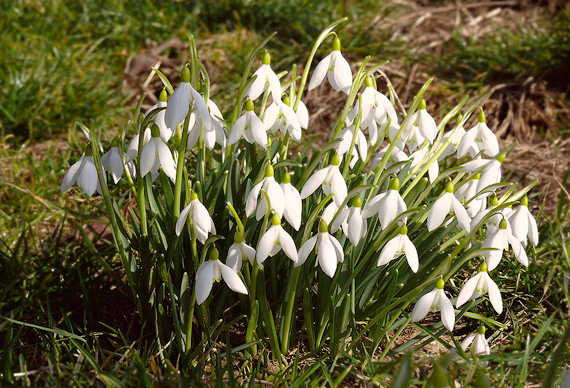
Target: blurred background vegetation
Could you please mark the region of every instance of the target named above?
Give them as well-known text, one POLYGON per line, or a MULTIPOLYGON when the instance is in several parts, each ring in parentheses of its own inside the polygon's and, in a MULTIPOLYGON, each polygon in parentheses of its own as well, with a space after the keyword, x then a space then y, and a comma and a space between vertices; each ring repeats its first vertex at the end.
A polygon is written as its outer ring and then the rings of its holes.
MULTIPOLYGON (((568 319, 569 246, 570 231, 567 172, 570 161, 570 7, 563 1, 511 1, 257 0, 206 1, 18 0, 0 2, 0 252, 0 379, 6 385, 171 385, 180 383, 174 368, 157 367, 155 346, 145 340, 127 292, 123 291, 119 263, 115 260, 97 198, 88 200, 78 191, 59 194, 61 178, 78 155, 84 139, 74 124, 78 121, 113 134, 130 120, 137 97, 148 92, 147 105, 151 105, 161 89, 159 79, 149 76, 154 65, 174 80, 188 56, 188 36, 193 33, 213 83, 212 96, 225 114, 230 108, 249 50, 271 32, 278 32, 268 45, 274 67, 285 71, 306 57, 316 36, 327 24, 346 15, 349 19, 340 30, 344 54, 355 64, 370 54, 375 62, 390 60, 384 69, 406 107, 427 78, 436 78, 428 91, 428 109, 443 113, 464 95, 496 90, 484 106, 489 122, 505 145, 517 140, 521 143, 509 156, 507 168, 525 184, 539 178, 534 201, 541 232, 542 245, 530 253, 533 261, 529 270, 504 269, 502 286, 509 311, 506 330, 494 333, 494 356, 488 379, 492 385, 524 386, 528 381, 537 384, 551 373, 560 380, 569 362, 553 363, 555 349, 563 355, 569 345, 560 342, 568 319)), ((343 375, 337 366, 318 367, 318 355, 307 356, 300 369, 317 384, 339 375, 355 384, 390 384, 399 369, 413 373, 412 385, 422 385, 435 365, 444 365, 453 376, 479 376, 479 372, 455 365, 443 357, 436 360, 417 354, 412 358, 362 366, 363 360, 343 360, 354 372, 343 375)), ((331 122, 324 112, 343 103, 342 97, 323 87, 307 95, 307 105, 313 114, 310 133, 327 132, 331 122)), ((259 378, 291 383, 303 374, 291 368, 277 376, 258 364, 259 378)), ((212 377, 223 378, 225 368, 212 369, 212 377)))

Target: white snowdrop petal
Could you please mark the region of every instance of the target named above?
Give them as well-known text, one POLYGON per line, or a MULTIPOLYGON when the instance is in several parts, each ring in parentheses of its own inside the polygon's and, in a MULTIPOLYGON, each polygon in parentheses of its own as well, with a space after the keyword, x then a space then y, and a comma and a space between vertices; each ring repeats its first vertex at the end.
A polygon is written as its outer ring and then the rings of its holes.
POLYGON ((316 67, 309 83, 308 90, 312 90, 321 84, 325 77, 328 71, 332 55, 332 53, 322 59, 316 67))
POLYGON ((414 273, 418 271, 419 265, 418 256, 417 251, 414 245, 407 235, 401 235, 404 240, 404 250, 408 263, 410 267, 414 273))
POLYGON ((423 319, 427 315, 430 310, 436 295, 437 288, 435 288, 429 292, 421 297, 416 303, 413 309, 412 314, 412 322, 417 322, 423 319))
POLYGON ((202 263, 197 272, 196 277, 195 291, 196 297, 196 303, 199 305, 203 303, 208 297, 211 291, 213 285, 214 273, 214 263, 209 260, 203 263, 202 263))
POLYGON ((498 287, 495 282, 491 279, 487 273, 484 273, 485 278, 488 290, 488 294, 492 305, 496 311, 500 315, 503 309, 502 298, 498 287))
POLYGON ((85 161, 77 177, 77 184, 89 197, 93 195, 97 189, 99 181, 96 168, 92 160, 92 157, 86 156, 85 161))
POLYGON ((61 193, 66 191, 73 186, 73 185, 77 180, 77 175, 80 173, 82 164, 84 163, 85 156, 83 155, 78 162, 74 163, 69 169, 66 173, 63 179, 61 186, 61 193))
POLYGON ((252 215, 256 207, 258 198, 262 187, 263 181, 261 181, 261 182, 255 185, 250 191, 246 200, 246 205, 245 209, 247 218, 248 217, 252 215))
POLYGON ((321 186, 327 176, 330 166, 317 171, 313 174, 305 183, 301 191, 301 198, 304 199, 311 195, 315 191, 316 191, 319 186, 321 186))
POLYGON ((298 256, 296 247, 294 241, 290 235, 280 226, 278 226, 279 230, 279 238, 281 246, 286 255, 295 263, 298 261, 298 256))
POLYGON ((244 294, 248 294, 247 288, 237 273, 233 269, 222 263, 219 263, 219 268, 221 272, 222 277, 230 289, 238 293, 244 294))
POLYGON ((181 232, 186 222, 186 220, 188 216, 188 212, 189 212, 191 208, 191 204, 187 206, 181 211, 175 227, 175 231, 178 236, 181 232))
POLYGON ((451 200, 452 193, 446 193, 438 199, 432 206, 428 215, 427 221, 428 231, 432 231, 439 227, 443 222, 449 213, 452 203, 451 204, 452 198, 451 200))
POLYGON ((241 269, 242 263, 242 256, 240 248, 238 244, 234 242, 229 248, 226 260, 226 265, 236 272, 237 272, 241 269))
POLYGON ((441 318, 443 324, 449 331, 453 331, 454 326, 455 322, 455 312, 453 306, 451 302, 445 295, 443 290, 440 290, 443 295, 441 296, 440 301, 441 318))
POLYGON ((468 233, 470 232, 470 219, 464 207, 454 195, 451 195, 452 204, 453 210, 460 226, 468 233))
POLYGON ((337 261, 336 254, 334 248, 332 244, 328 238, 322 238, 318 247, 318 261, 321 268, 328 276, 332 278, 336 271, 337 265, 337 261))
POLYGON ((146 176, 150 172, 151 172, 156 159, 156 145, 154 141, 149 141, 144 147, 141 153, 140 162, 140 172, 142 177, 146 176))
POLYGON ((461 348, 465 351, 467 350, 474 340, 475 338, 475 334, 472 334, 468 336, 460 343, 461 348))
POLYGON ((362 217, 367 218, 369 218, 373 216, 377 213, 378 213, 382 204, 380 201, 382 200, 387 193, 388 192, 385 192, 377 195, 370 200, 364 207, 362 211, 362 217))
POLYGON ((295 264, 295 267, 297 267, 305 263, 305 262, 310 254, 313 250, 317 241, 317 235, 315 235, 307 240, 301 247, 298 253, 298 260, 295 264))
POLYGON ((458 296, 456 302, 456 307, 458 308, 462 305, 469 300, 476 290, 477 285, 482 274, 481 272, 475 276, 470 279, 465 283, 458 296))
POLYGON ((260 240, 256 252, 256 258, 257 262, 261 265, 265 261, 272 251, 274 247, 275 243, 276 235, 275 237, 276 231, 276 226, 271 226, 263 235, 260 240))
POLYGON ((342 55, 339 50, 335 60, 333 74, 334 80, 338 88, 337 90, 341 91, 347 94, 349 94, 352 83, 352 74, 350 66, 348 62, 342 55))
POLYGON ((386 243, 381 252, 379 258, 377 262, 377 266, 385 265, 394 259, 397 251, 400 246, 399 235, 386 243))

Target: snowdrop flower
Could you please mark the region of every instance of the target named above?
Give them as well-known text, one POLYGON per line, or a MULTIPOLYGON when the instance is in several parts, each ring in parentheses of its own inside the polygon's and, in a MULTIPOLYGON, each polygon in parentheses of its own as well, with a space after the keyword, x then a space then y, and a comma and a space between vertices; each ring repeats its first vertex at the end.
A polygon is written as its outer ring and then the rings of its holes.
POLYGON ((267 144, 267 133, 262 121, 257 116, 254 111, 254 105, 252 100, 247 100, 246 105, 246 113, 239 117, 234 124, 231 129, 228 141, 228 146, 237 143, 242 136, 249 144, 258 143, 261 147, 266 148, 267 144))
POLYGON ((291 179, 290 175, 287 170, 283 177, 283 181, 280 185, 283 192, 284 198, 284 205, 285 203, 283 214, 288 223, 296 230, 298 231, 301 225, 302 209, 302 202, 301 197, 299 192, 291 183, 291 179))
POLYGON ((485 116, 481 107, 478 117, 478 123, 464 135, 459 145, 456 156, 461 157, 465 156, 470 148, 474 145, 477 147, 476 153, 483 151, 488 157, 493 157, 499 153, 499 145, 495 134, 487 127, 485 116))
MULTIPOLYGON (((127 149, 125 156, 125 165, 130 163, 137 158, 139 149, 139 141, 140 131, 132 138, 127 149)), ((151 139, 151 129, 147 127, 143 133, 143 148, 151 139)))
POLYGON ((348 94, 352 85, 352 75, 350 65, 342 55, 340 51, 341 46, 339 38, 336 35, 333 42, 333 48, 331 53, 322 59, 320 63, 316 67, 311 78, 308 89, 311 90, 320 85, 324 79, 325 75, 328 77, 329 82, 334 89, 348 94))
MULTIPOLYGON (((480 179, 477 188, 477 192, 480 192, 488 187, 501 181, 501 165, 504 161, 506 156, 504 153, 499 155, 494 159, 479 159, 473 160, 464 164, 460 167, 460 172, 480 172, 480 179)), ((481 197, 486 197, 491 195, 492 191, 488 191, 479 195, 481 197)))
POLYGON ((79 161, 73 164, 66 173, 61 184, 61 192, 67 191, 76 181, 79 188, 83 190, 89 197, 93 195, 95 191, 101 192, 97 171, 93 159, 91 146, 89 143, 85 148, 84 152, 79 161))
POLYGON ((281 85, 279 79, 270 66, 271 61, 271 57, 269 53, 265 51, 260 68, 253 74, 254 80, 248 88, 245 94, 251 100, 256 100, 268 87, 272 95, 274 101, 281 101, 281 85))
MULTIPOLYGON (((485 222, 487 236, 495 232, 499 229, 499 225, 501 220, 505 219, 512 209, 504 208, 499 211, 495 211, 498 205, 498 200, 496 196, 493 196, 490 207, 486 209, 481 211, 472 219, 471 224, 471 230, 478 226, 481 220, 486 217, 489 213, 494 212, 485 222)), ((511 234, 511 229, 507 218, 507 229, 511 234)), ((487 199, 483 199, 484 203, 487 199)))
MULTIPOLYGON (((405 211, 407 210, 406 204, 399 193, 399 189, 400 185, 399 180, 396 176, 392 181, 390 189, 386 192, 377 195, 368 202, 364 208, 362 215, 365 218, 369 218, 377 213, 383 230, 384 230, 405 211)), ((406 223, 406 217, 404 217, 403 222, 406 223)))
MULTIPOLYGON (((463 115, 459 114, 456 119, 456 126, 450 131, 444 134, 441 141, 439 148, 443 147, 444 144, 451 138, 450 142, 443 151, 438 158, 438 162, 442 160, 456 151, 462 139, 466 132, 462 125, 460 125, 463 115)), ((478 153, 476 152, 471 156, 474 156, 478 153)))
POLYGON ((464 207, 454 195, 454 186, 450 181, 446 186, 445 192, 432 206, 428 215, 427 221, 428 231, 432 231, 440 226, 450 212, 453 212, 458 221, 459 225, 468 233, 470 232, 470 219, 464 207))
POLYGON ((261 190, 264 190, 269 198, 270 204, 270 209, 274 211, 279 217, 283 216, 285 205, 285 199, 283 191, 280 185, 274 180, 274 170, 271 164, 266 167, 264 179, 253 187, 248 195, 246 202, 246 216, 248 217, 253 213, 257 206, 256 219, 261 220, 267 213, 269 209, 268 208, 267 198, 263 194, 259 206, 257 202, 261 190))
POLYGON ((527 243, 527 237, 533 245, 537 246, 539 241, 539 236, 536 221, 532 214, 528 211, 528 199, 526 195, 521 201, 520 206, 515 210, 509 213, 507 217, 512 229, 512 235, 520 241, 523 247, 526 247, 527 243))
POLYGON ((377 264, 379 266, 384 265, 404 254, 405 255, 409 265, 413 272, 417 272, 419 265, 417 251, 414 245, 407 235, 408 229, 406 225, 402 225, 400 228, 399 234, 391 240, 386 243, 380 254, 377 264))
POLYGON ((525 250, 519 240, 507 230, 507 221, 503 218, 499 225, 499 229, 495 232, 487 236, 482 245, 482 248, 492 248, 484 253, 484 255, 487 259, 489 270, 496 268, 502 258, 503 252, 510 245, 512 248, 516 258, 520 263, 527 267, 529 264, 525 250))
MULTIPOLYGON (((353 149, 352 154, 355 158, 352 159, 350 166, 352 168, 356 162, 359 155, 361 159, 364 163, 367 157, 368 151, 368 147, 366 138, 360 129, 361 128, 356 128, 356 134, 355 145, 353 149)), ((349 151, 354 135, 355 128, 354 125, 349 125, 351 126, 346 127, 339 133, 337 138, 341 139, 337 146, 337 151, 340 157, 349 151)))
MULTIPOLYGON (((394 164, 404 161, 408 161, 409 159, 405 152, 396 146, 392 149, 392 152, 389 157, 385 166, 385 169, 387 169, 394 164)), ((389 146, 386 146, 376 155, 372 162, 371 169, 374 170, 376 169, 384 156, 389 146)), ((404 166, 400 166, 393 172, 398 173, 404 166)))
POLYGON ((440 277, 436 284, 436 287, 431 291, 420 298, 414 307, 412 314, 412 322, 416 322, 421 320, 426 316, 428 312, 435 312, 441 310, 441 319, 443 324, 449 331, 453 331, 455 320, 455 312, 451 302, 444 292, 444 280, 440 277))
POLYGON ((226 260, 226 264, 236 272, 240 270, 242 266, 242 262, 244 258, 250 261, 250 263, 252 266, 255 258, 256 250, 244 242, 244 238, 243 233, 237 231, 234 235, 234 243, 230 246, 226 260))
POLYGON ((295 112, 288 104, 290 100, 286 97, 283 101, 279 100, 273 102, 266 110, 263 117, 263 124, 266 130, 275 133, 279 131, 284 135, 288 132, 293 140, 300 143, 302 135, 302 130, 299 121, 295 112))
POLYGON ((456 307, 458 308, 469 300, 473 300, 475 299, 484 293, 488 292, 491 303, 498 315, 501 314, 503 309, 502 298, 498 287, 488 274, 485 260, 479 267, 479 272, 465 283, 457 298, 456 307))
POLYGON ((412 125, 409 131, 409 133, 406 140, 406 144, 408 148, 409 152, 413 152, 427 140, 420 134, 419 127, 412 125))
POLYGON ((256 259, 258 264, 261 265, 266 260, 268 256, 275 256, 282 248, 284 252, 294 263, 298 263, 298 255, 295 244, 292 238, 281 226, 281 220, 278 214, 274 214, 272 220, 272 225, 263 235, 260 240, 257 249, 257 254, 256 259))
POLYGON ((217 106, 212 100, 208 99, 207 105, 210 111, 211 123, 209 127, 204 124, 204 143, 208 149, 213 150, 215 143, 219 144, 223 151, 225 150, 227 141, 226 138, 225 125, 222 113, 217 106))
POLYGON ((426 102, 423 98, 419 103, 418 111, 413 114, 408 120, 404 129, 403 130, 404 133, 409 134, 413 126, 417 127, 420 135, 431 144, 432 144, 437 134, 437 126, 432 116, 427 112, 427 107, 426 102))
POLYGON ((103 167, 105 171, 109 171, 112 177, 115 184, 119 181, 123 173, 124 169, 123 158, 123 154, 120 148, 120 140, 117 136, 112 141, 110 150, 101 157, 101 162, 103 167))
POLYGON ((193 88, 190 82, 191 75, 189 69, 185 66, 181 74, 181 83, 171 96, 168 102, 165 114, 165 125, 173 131, 176 130, 177 125, 183 122, 191 107, 199 112, 205 127, 209 128, 212 126, 211 117, 208 110, 208 107, 202 96, 193 88))
POLYGON ((390 100, 383 94, 377 91, 373 86, 372 77, 367 77, 365 81, 365 88, 362 94, 362 128, 369 128, 369 133, 371 144, 375 144, 378 140, 378 127, 387 124, 388 120, 392 123, 397 124, 398 120, 396 112, 390 100))
POLYGON ((309 118, 309 114, 308 110, 306 106, 301 99, 299 102, 296 112, 295 111, 300 126, 303 130, 308 128, 309 118))
POLYGON ((340 160, 338 154, 335 153, 332 157, 329 165, 313 174, 306 182, 301 191, 301 198, 304 199, 311 195, 321 184, 325 195, 329 195, 334 192, 333 200, 337 206, 341 205, 347 195, 347 185, 339 169, 340 160))
POLYGON ((176 177, 176 164, 169 148, 160 136, 160 131, 157 125, 155 123, 151 129, 151 139, 144 147, 141 153, 140 162, 140 169, 141 177, 146 176, 149 172, 155 175, 160 167, 168 177, 175 183, 176 177))
POLYGON ((344 233, 349 239, 353 246, 357 246, 360 240, 366 235, 367 229, 367 222, 361 211, 362 200, 358 196, 353 199, 352 206, 340 212, 332 226, 331 230, 334 234, 341 226, 344 233))
POLYGON ((317 261, 321 268, 328 276, 332 278, 336 271, 338 263, 342 263, 344 259, 344 252, 341 245, 337 239, 328 233, 328 228, 325 221, 321 220, 319 224, 319 234, 310 238, 302 245, 299 251, 298 261, 295 263, 295 267, 302 265, 306 260, 314 248, 317 255, 317 261))
MULTIPOLYGON (((456 198, 461 202, 466 203, 465 210, 466 208, 467 213, 470 218, 474 217, 478 214, 485 209, 486 203, 485 199, 476 197, 477 192, 477 188, 480 178, 480 174, 476 174, 473 178, 458 188, 455 194, 456 198)), ((471 223, 471 230, 473 227, 473 223, 471 223)))
POLYGON ((485 331, 486 331, 484 326, 480 326, 476 334, 472 334, 466 337, 460 344, 461 348, 465 351, 470 347, 472 348, 475 355, 490 355, 490 348, 488 342, 485 337, 485 331))
MULTIPOLYGON (((165 122, 166 109, 162 109, 155 115, 154 120, 155 124, 159 127, 160 133, 160 137, 167 143, 172 136, 174 131, 167 126, 165 122)), ((147 110, 144 115, 146 116, 152 111, 158 108, 167 108, 167 99, 168 95, 165 89, 163 89, 160 94, 158 103, 153 106, 147 110)))
POLYGON ((216 229, 213 220, 205 206, 200 202, 196 193, 191 189, 190 196, 190 203, 181 212, 176 224, 175 229, 176 235, 180 235, 185 225, 187 220, 190 222, 190 229, 195 237, 203 244, 206 242, 209 233, 216 234, 216 229))
POLYGON ((335 203, 334 201, 328 204, 323 211, 321 215, 321 218, 329 225, 332 221, 339 208, 335 203))
MULTIPOLYGON (((428 163, 429 159, 430 159, 432 154, 429 147, 424 146, 410 155, 409 159, 413 161, 412 162, 410 168, 412 171, 419 165, 428 163)), ((430 183, 432 183, 436 180, 439 175, 439 164, 436 158, 430 165, 428 169, 428 175, 430 183)))
POLYGON ((237 273, 237 272, 228 266, 220 262, 219 257, 219 251, 214 247, 210 253, 210 259, 201 264, 196 273, 196 282, 195 286, 196 302, 199 305, 203 303, 208 297, 211 291, 214 281, 218 282, 223 278, 229 288, 235 292, 248 295, 247 288, 237 273))

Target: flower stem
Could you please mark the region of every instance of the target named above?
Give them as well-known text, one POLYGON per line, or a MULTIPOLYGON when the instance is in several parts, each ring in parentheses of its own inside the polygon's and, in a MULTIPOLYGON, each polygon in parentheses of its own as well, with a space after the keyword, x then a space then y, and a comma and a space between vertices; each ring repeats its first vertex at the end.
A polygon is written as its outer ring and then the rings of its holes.
POLYGON ((292 269, 292 276, 290 281, 288 297, 286 307, 284 320, 282 326, 282 336, 281 340, 282 346, 282 352, 287 353, 289 348, 290 336, 291 325, 293 312, 295 305, 297 285, 301 270, 301 267, 296 267, 292 269))

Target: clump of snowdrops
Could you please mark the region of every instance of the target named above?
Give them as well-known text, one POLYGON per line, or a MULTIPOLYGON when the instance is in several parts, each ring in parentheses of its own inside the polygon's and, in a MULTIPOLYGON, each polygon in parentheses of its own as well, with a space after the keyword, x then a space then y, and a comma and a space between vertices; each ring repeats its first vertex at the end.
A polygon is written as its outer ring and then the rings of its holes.
POLYGON ((202 356, 222 327, 241 326, 242 349, 254 355, 264 352, 279 360, 302 341, 313 351, 329 348, 331 356, 365 347, 370 354, 381 349, 383 358, 408 322, 431 322, 431 333, 452 335, 458 325, 472 327, 474 334, 462 339, 461 355, 490 353, 484 326, 501 327, 502 295, 493 277, 506 260, 515 260, 528 267, 527 244, 539 244, 536 223, 528 208, 527 190, 501 181, 501 164, 510 148, 501 150, 480 106, 487 95, 470 101, 467 96, 437 123, 426 105, 428 82, 415 97, 408 111, 395 108, 397 97, 378 66, 364 60, 355 74, 342 54, 340 40, 333 30, 342 20, 327 27, 318 38, 300 75, 294 65, 290 72, 276 73, 263 41, 252 51, 232 110, 222 115, 211 92, 211 80, 199 59, 194 40, 190 38, 191 62, 182 69, 180 84, 175 89, 159 69, 155 70, 165 85, 157 104, 146 112, 141 112, 144 95, 140 100, 133 119, 102 156, 98 137, 82 126, 90 141, 79 161, 72 165, 62 181, 62 192, 76 183, 87 195, 102 194, 118 252, 142 321, 154 331, 163 357, 182 357, 187 360, 202 356), (331 128, 321 128, 328 143, 317 149, 304 133, 312 124, 302 97, 325 81, 347 100, 331 128), (123 196, 110 196, 109 182, 120 185, 123 196), (127 197, 135 198, 137 204, 121 211, 127 197), (473 114, 479 119, 473 128, 463 128, 473 114), (480 303, 489 316, 469 312, 480 303), (315 55, 328 54, 313 67, 315 55), (332 42, 332 52, 320 46, 332 42), (388 332, 397 332, 387 344, 388 332), (379 82, 387 94, 378 92, 379 82))

